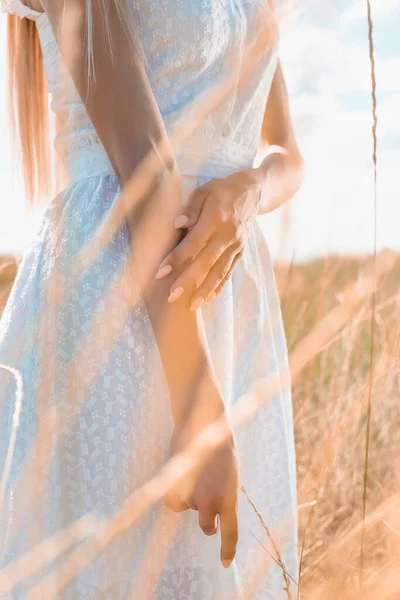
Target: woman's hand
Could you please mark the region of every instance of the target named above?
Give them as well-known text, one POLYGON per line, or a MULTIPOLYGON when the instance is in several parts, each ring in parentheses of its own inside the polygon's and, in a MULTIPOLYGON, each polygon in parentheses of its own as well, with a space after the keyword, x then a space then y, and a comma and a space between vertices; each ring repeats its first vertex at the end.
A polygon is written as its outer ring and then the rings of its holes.
MULTIPOLYGON (((217 515, 219 515, 221 538, 221 545, 220 558, 224 567, 228 568, 235 556, 238 539, 238 505, 239 469, 233 432, 227 442, 222 446, 217 448, 205 465, 189 474, 179 485, 179 490, 172 489, 165 499, 166 505, 174 511, 181 511, 190 508, 199 511, 199 526, 206 535, 214 535, 217 531, 217 515)), ((199 430, 197 426, 189 426, 185 425, 176 426, 170 448, 170 454, 173 455, 184 450, 199 430)))
POLYGON ((191 193, 183 214, 176 219, 175 227, 187 228, 188 232, 184 239, 163 259, 156 277, 160 278, 172 273, 174 269, 188 261, 188 265, 175 281, 170 290, 169 303, 186 293, 190 296, 190 310, 195 310, 218 294, 231 275, 237 262, 242 255, 253 220, 257 216, 262 199, 263 179, 259 170, 251 168, 234 174, 222 179, 213 179, 191 193))

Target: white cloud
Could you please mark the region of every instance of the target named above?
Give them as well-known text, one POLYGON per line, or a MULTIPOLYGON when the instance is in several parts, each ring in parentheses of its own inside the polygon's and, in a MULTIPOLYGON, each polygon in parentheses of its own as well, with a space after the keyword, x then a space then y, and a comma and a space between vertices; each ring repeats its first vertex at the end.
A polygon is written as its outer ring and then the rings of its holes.
MULTIPOLYGON (((306 164, 307 175, 302 188, 290 205, 290 236, 284 257, 290 259, 294 251, 297 258, 303 259, 326 252, 372 252, 374 228, 372 140, 372 121, 370 83, 371 79, 367 40, 363 45, 347 44, 337 34, 322 27, 298 27, 291 38, 287 31, 281 53, 291 95, 290 106, 296 133, 306 164)), ((378 134, 378 248, 391 247, 400 250, 398 227, 400 216, 399 190, 400 186, 400 120, 398 116, 400 103, 400 56, 385 57, 377 56, 376 66, 379 95, 378 110, 379 117, 378 134)), ((284 209, 265 218, 263 225, 274 255, 278 252, 281 240, 279 222, 284 214, 284 209)))
POLYGON ((319 77, 328 68, 333 66, 340 51, 340 43, 335 32, 328 30, 324 28, 307 24, 296 25, 291 30, 287 29, 281 37, 280 56, 287 81, 289 90, 291 94, 297 94, 303 82, 308 82, 311 87, 318 86, 319 77))
MULTIPOLYGON (((341 94, 347 94, 357 92, 364 92, 370 94, 371 86, 371 67, 367 48, 359 45, 347 46, 343 44, 340 48, 340 52, 336 59, 336 63, 337 67, 334 72, 328 70, 319 78, 320 91, 341 94)), ((380 94, 400 91, 400 56, 378 57, 375 60, 375 69, 377 84, 377 89, 380 94)))
POLYGON ((390 56, 383 59, 378 57, 377 62, 377 66, 376 70, 377 84, 381 92, 389 92, 400 91, 400 56, 390 56))
MULTIPOLYGON (((359 0, 343 12, 341 20, 342 24, 350 24, 358 20, 367 18, 367 8, 365 0, 359 0)), ((395 10, 400 8, 400 0, 371 0, 373 18, 378 17, 388 17, 395 10)))
MULTIPOLYGON (((400 104, 400 94, 392 95, 384 99, 378 106, 378 130, 380 136, 392 138, 397 137, 399 148, 400 148, 400 120, 399 116, 400 104)), ((399 170, 400 168, 400 150, 399 151, 399 170)))
MULTIPOLYGON (((285 75, 291 95, 297 95, 304 88, 324 94, 342 94, 356 92, 369 92, 371 88, 371 69, 367 38, 362 43, 347 44, 340 40, 336 32, 318 27, 306 26, 300 28, 291 35, 287 34, 282 43, 280 53, 285 75)), ((400 92, 400 55, 383 56, 375 55, 376 76, 379 93, 400 92)))

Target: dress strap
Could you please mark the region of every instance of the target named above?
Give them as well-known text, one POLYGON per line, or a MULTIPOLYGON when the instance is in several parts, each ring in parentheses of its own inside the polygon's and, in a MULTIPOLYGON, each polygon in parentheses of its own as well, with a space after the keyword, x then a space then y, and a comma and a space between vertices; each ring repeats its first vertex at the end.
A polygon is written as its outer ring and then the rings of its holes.
POLYGON ((32 9, 27 6, 20 0, 0 0, 0 6, 1 12, 4 12, 14 14, 22 19, 27 18, 34 21, 42 15, 43 13, 32 9))

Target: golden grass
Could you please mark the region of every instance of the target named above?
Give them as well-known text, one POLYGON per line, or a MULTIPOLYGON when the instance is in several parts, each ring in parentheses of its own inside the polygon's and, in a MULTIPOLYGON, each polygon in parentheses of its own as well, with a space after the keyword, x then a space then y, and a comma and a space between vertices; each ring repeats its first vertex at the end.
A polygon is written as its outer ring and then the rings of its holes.
POLYGON ((0 314, 3 312, 8 296, 11 290, 12 285, 17 271, 18 265, 16 260, 12 257, 3 257, 0 261, 0 314))
MULTIPOLYGON (((333 337, 294 380, 293 392, 298 474, 302 599, 357 598, 362 533, 365 439, 370 360, 371 314, 371 299, 367 293, 357 304, 357 309, 333 337)), ((375 373, 373 384, 364 549, 364 598, 397 598, 400 589, 398 575, 400 531, 400 494, 398 473, 400 440, 400 397, 399 388, 400 362, 399 353, 400 335, 397 317, 400 295, 397 288, 400 275, 400 257, 380 279, 376 296, 374 355, 375 373)), ((335 311, 343 302, 343 292, 370 270, 371 258, 332 258, 292 266, 276 265, 276 273, 289 349, 294 355, 303 341, 328 314, 333 320, 335 311)), ((0 268, 0 291, 6 297, 16 270, 5 260, 0 268)))
MULTIPOLYGON (((316 505, 300 511, 300 541, 304 540, 301 585, 303 598, 356 598, 358 586, 363 498, 365 448, 371 332, 371 298, 366 298, 333 343, 329 344, 303 372, 293 387, 293 393, 298 469, 299 505, 316 500, 316 505), (324 591, 316 593, 315 584, 324 591)), ((376 301, 374 352, 375 373, 373 382, 366 515, 364 550, 364 582, 366 595, 380 580, 383 594, 385 576, 398 567, 399 554, 392 547, 400 542, 398 523, 399 498, 392 506, 390 499, 400 491, 398 475, 400 439, 399 338, 398 308, 400 303, 398 284, 400 277, 400 258, 396 258, 392 269, 384 275, 377 288, 376 301), (374 518, 369 518, 379 506, 381 510, 374 518)), ((289 349, 293 348, 332 308, 341 303, 343 290, 370 267, 371 258, 333 258, 318 260, 302 265, 294 265, 290 271, 283 265, 277 267, 277 279, 281 294, 283 314, 289 349)))

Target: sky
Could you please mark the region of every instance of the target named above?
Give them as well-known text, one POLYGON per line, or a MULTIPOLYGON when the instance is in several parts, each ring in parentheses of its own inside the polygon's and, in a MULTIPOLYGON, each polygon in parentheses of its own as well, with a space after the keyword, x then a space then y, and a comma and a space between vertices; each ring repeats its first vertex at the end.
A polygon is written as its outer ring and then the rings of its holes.
MULTIPOLYGON (((289 203, 269 215, 258 217, 274 259, 301 261, 333 254, 372 254, 374 246, 374 227, 372 110, 366 0, 300 0, 297 12, 282 21, 280 35, 280 56, 289 94, 290 108, 297 140, 305 162, 306 172, 302 188, 289 203)), ((371 0, 374 32, 378 109, 378 174, 376 231, 378 251, 385 248, 400 250, 400 115, 400 0, 371 0)), ((22 186, 19 175, 13 172, 7 124, 5 77, 5 16, 0 16, 0 253, 23 253, 37 224, 37 218, 25 215, 22 186)))

